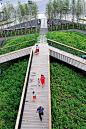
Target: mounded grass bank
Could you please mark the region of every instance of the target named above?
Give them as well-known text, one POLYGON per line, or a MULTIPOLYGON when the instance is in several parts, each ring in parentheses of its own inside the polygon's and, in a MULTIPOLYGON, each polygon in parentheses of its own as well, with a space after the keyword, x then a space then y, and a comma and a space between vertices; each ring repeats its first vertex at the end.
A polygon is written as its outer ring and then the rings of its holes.
POLYGON ((17 38, 12 39, 8 39, 8 40, 4 42, 4 44, 2 48, 5 47, 6 47, 16 44, 21 43, 27 41, 29 41, 35 39, 35 41, 37 41, 37 37, 40 35, 37 33, 35 35, 31 35, 17 38))
POLYGON ((24 59, 16 61, 12 61, 1 65, 2 74, 1 72, 0 77, 0 129, 14 129, 15 127, 15 125, 17 117, 20 101, 22 93, 25 77, 28 64, 28 57, 25 59, 24 59))
POLYGON ((52 125, 52 129, 86 129, 86 76, 80 72, 79 71, 76 71, 70 67, 67 67, 67 65, 63 63, 53 59, 53 62, 50 63, 50 73, 51 91, 51 103, 52 125))
MULTIPOLYGON (((86 52, 86 36, 80 33, 72 31, 60 32, 61 31, 57 32, 53 31, 55 32, 50 32, 47 34, 47 38, 53 40, 64 44, 70 46, 81 50, 86 52)), ((81 57, 81 54, 83 53, 77 52, 77 51, 63 46, 56 44, 55 43, 56 46, 54 47, 56 47, 67 52, 71 52, 70 53, 81 57)))
POLYGON ((3 54, 14 51, 28 47, 32 46, 37 42, 37 38, 39 35, 37 32, 35 35, 31 35, 17 38, 6 40, 8 41, 5 41, 3 46, 1 47, 5 49, 0 49, 0 55, 3 54), (28 42, 24 43, 23 42, 27 41, 28 42), (32 41, 29 40, 34 40, 32 41), (21 44, 18 43, 23 43, 21 44), (19 44, 17 45, 14 44, 19 44), (13 46, 10 45, 15 45, 13 46), (7 46, 12 46, 10 47, 7 46), (8 47, 6 48, 3 47, 8 47), (29 41, 30 41, 30 42, 29 43, 29 41))

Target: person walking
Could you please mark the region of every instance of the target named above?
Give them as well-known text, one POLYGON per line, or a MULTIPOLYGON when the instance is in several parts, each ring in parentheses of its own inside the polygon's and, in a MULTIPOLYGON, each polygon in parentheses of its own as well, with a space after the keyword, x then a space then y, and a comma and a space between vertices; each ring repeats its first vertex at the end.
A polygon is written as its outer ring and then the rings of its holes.
POLYGON ((38 78, 38 86, 40 86, 40 78, 38 78))
POLYGON ((44 115, 43 110, 46 112, 42 106, 40 106, 39 108, 38 106, 36 113, 39 112, 39 116, 41 121, 42 121, 42 119, 41 115, 44 115))
POLYGON ((33 102, 35 102, 36 97, 36 93, 34 91, 32 92, 33 96, 33 102))
POLYGON ((36 45, 36 49, 34 53, 37 53, 35 54, 39 53, 39 47, 40 46, 36 45))
POLYGON ((42 89, 45 83, 45 79, 44 75, 41 75, 40 81, 41 79, 42 89))
POLYGON ((39 47, 40 46, 36 45, 36 50, 38 54, 39 51, 39 47))

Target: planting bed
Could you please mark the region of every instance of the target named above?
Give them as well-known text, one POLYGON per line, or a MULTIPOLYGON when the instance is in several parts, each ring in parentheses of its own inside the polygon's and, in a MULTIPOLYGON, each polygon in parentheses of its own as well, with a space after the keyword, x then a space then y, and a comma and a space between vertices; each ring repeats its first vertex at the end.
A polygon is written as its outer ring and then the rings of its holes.
MULTIPOLYGON (((21 35, 34 34, 36 33, 36 28, 32 28, 32 32, 31 29, 29 31, 28 29, 24 30, 20 29, 22 30, 17 30, 9 32, 4 32, 1 34, 0 32, 0 37, 6 37, 13 36, 17 35, 15 36, 21 35)), ((41 28, 37 28, 37 33, 39 33, 40 29, 41 28)))
POLYGON ((28 47, 32 46, 37 42, 37 38, 39 35, 37 32, 35 35, 31 35, 18 38, 12 39, 10 39, 4 42, 4 44, 2 48, 3 48, 5 49, 0 49, 0 55, 3 54, 13 51, 17 50, 28 47), (29 42, 23 43, 21 42, 24 42, 27 41, 29 42), (30 42, 29 43, 30 40, 34 40, 30 42), (20 44, 19 45, 15 45, 16 44, 20 44), (12 46, 10 45, 14 45, 16 46, 12 46), (18 43, 22 43, 23 44, 21 44, 18 43), (8 46, 10 46, 12 47, 8 47, 8 46), (7 48, 5 48, 3 47, 7 47, 7 48))
POLYGON ((69 24, 63 25, 59 26, 61 25, 55 26, 54 25, 50 27, 49 26, 48 24, 48 31, 53 31, 62 30, 75 29, 83 30, 86 31, 86 26, 85 26, 82 24, 80 24, 74 23, 74 28, 73 28, 73 24, 69 24))
MULTIPOLYGON (((51 32, 47 34, 47 38, 61 43, 67 45, 81 50, 86 52, 86 36, 80 33, 71 31, 72 32, 68 31, 66 32, 51 32)), ((81 57, 81 55, 85 54, 84 53, 74 50, 70 48, 65 47, 61 45, 54 43, 53 42, 53 46, 57 48, 65 51, 70 53, 81 57)))
POLYGON ((1 65, 2 74, 1 72, 0 77, 0 129, 14 129, 16 120, 17 118, 18 110, 19 106, 22 93, 25 77, 28 63, 28 57, 25 59, 24 59, 16 61, 12 61, 1 65))
POLYGON ((50 74, 51 86, 51 103, 52 121, 52 129, 86 129, 86 76, 83 74, 78 71, 80 70, 74 71, 76 70, 69 68, 71 67, 67 67, 67 65, 62 63, 57 60, 54 60, 50 65, 50 70, 51 76, 50 74))

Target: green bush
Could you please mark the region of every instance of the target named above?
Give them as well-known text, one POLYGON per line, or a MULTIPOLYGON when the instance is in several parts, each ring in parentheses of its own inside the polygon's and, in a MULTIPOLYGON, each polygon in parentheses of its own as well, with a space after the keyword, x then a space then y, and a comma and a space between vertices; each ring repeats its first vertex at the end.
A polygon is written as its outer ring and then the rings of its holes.
POLYGON ((0 129, 5 129, 7 127, 9 129, 14 129, 17 117, 20 101, 22 93, 25 77, 28 63, 28 59, 25 59, 21 61, 16 62, 18 63, 12 62, 6 63, 1 65, 2 74, 1 72, 0 77, 0 129))
MULTIPOLYGON (((72 31, 70 32, 71 31, 63 32, 54 32, 56 31, 47 33, 47 38, 61 43, 67 45, 81 50, 86 52, 86 36, 80 33, 72 31)), ((80 52, 76 50, 74 50, 70 48, 57 44, 53 42, 52 41, 52 45, 50 41, 48 41, 48 44, 53 46, 54 47, 55 47, 64 51, 68 52, 77 56, 82 57, 80 56, 85 54, 82 52, 80 52)))
POLYGON ((18 38, 10 39, 4 42, 4 44, 2 48, 4 49, 0 49, 0 55, 3 54, 14 51, 28 47, 32 46, 37 42, 37 38, 39 35, 37 32, 35 35, 31 35, 18 38), (28 42, 21 44, 18 43, 26 42, 24 41, 28 41, 28 42), (20 44, 19 45, 15 45, 16 44, 20 44), (16 46, 13 46, 10 45, 14 45, 16 46), (4 47, 7 47, 9 48, 5 48, 4 47), (29 40, 34 40, 32 41, 29 40), (9 47, 8 46, 10 46, 12 47, 9 47), (29 43, 29 41, 30 41, 30 42, 29 43))
POLYGON ((50 63, 50 76, 51 94, 51 106, 52 124, 52 129, 71 129, 85 129, 86 127, 86 101, 82 101, 86 99, 85 86, 86 88, 86 76, 80 73, 78 73, 73 70, 69 68, 63 64, 56 61, 52 62, 54 63, 50 63))

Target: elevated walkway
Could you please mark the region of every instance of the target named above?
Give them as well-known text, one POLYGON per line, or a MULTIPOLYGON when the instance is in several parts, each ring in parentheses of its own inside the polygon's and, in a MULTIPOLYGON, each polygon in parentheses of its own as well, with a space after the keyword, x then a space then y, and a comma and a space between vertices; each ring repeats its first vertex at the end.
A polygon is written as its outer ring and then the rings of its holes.
POLYGON ((30 54, 31 52, 31 47, 27 47, 27 48, 22 49, 8 53, 1 55, 0 56, 0 64, 3 63, 16 59, 30 54))
MULTIPOLYGON (((23 115, 22 119, 20 118, 22 122, 21 121, 21 129, 46 129, 51 129, 51 114, 50 91, 50 80, 49 63, 49 55, 67 63, 82 70, 86 71, 86 60, 79 57, 75 56, 71 54, 58 49, 50 46, 46 43, 46 39, 45 35, 41 35, 39 42, 39 54, 35 55, 35 54, 33 55, 31 68, 30 72, 29 81, 25 83, 28 83, 27 90, 25 101, 24 109, 23 111, 23 115), (40 121, 38 113, 36 113, 36 111, 39 106, 43 106, 46 111, 45 113, 44 111, 43 121, 40 121), (42 86, 38 86, 38 77, 42 76, 41 75, 42 73, 45 77, 45 85, 42 89, 42 86), (35 91, 37 97, 34 103, 33 102, 33 97, 32 92, 35 91)), ((30 49, 32 48, 24 48, 26 49, 22 49, 15 52, 13 52, 6 54, 0 56, 0 64, 13 59, 24 56, 26 54, 30 54, 32 50, 30 49), (16 55, 14 54, 17 53, 16 55)), ((20 122, 16 122, 17 124, 15 127, 15 129, 19 129, 18 127, 18 123, 20 122)), ((20 113, 21 111, 22 105, 21 105, 19 109, 20 113)), ((33 48, 35 52, 35 45, 33 48)), ((23 104, 23 96, 22 98, 22 102, 23 104)), ((23 89, 24 91, 26 90, 24 89, 23 89)), ((27 74, 28 76, 28 71, 27 74)), ((19 112, 18 115, 19 117, 19 112)), ((24 97, 24 94, 23 95, 24 97)), ((21 114, 20 115, 21 117, 21 114)))
MULTIPOLYGON (((30 74, 30 79, 29 79, 27 91, 25 103, 23 115, 21 127, 21 129, 49 129, 49 87, 48 80, 49 76, 48 65, 49 65, 48 58, 49 58, 48 51, 48 46, 45 44, 39 44, 40 51, 39 54, 35 55, 33 55, 32 64, 30 74), (46 111, 44 114, 43 119, 43 121, 40 121, 38 113, 36 113, 36 111, 39 106, 43 106, 46 111), (42 73, 45 77, 45 85, 42 89, 42 86, 38 86, 38 77, 42 76, 41 75, 42 73), (33 104, 33 99, 32 92, 35 91, 36 93, 37 98, 36 99, 34 103, 33 104)), ((35 51, 35 46, 34 49, 35 51)))
POLYGON ((80 69, 84 71, 86 71, 86 60, 74 55, 61 50, 53 47, 49 46, 50 56, 51 56, 60 60, 67 63, 68 64, 69 64, 80 69))

